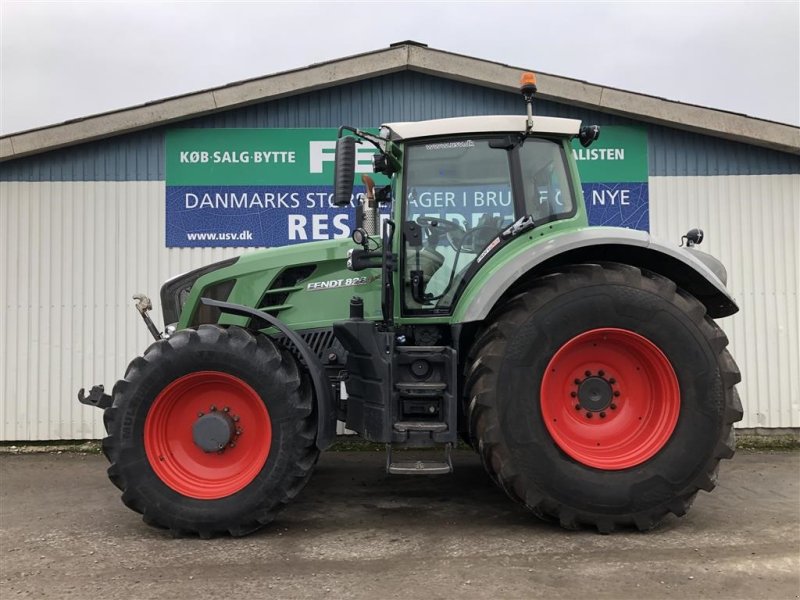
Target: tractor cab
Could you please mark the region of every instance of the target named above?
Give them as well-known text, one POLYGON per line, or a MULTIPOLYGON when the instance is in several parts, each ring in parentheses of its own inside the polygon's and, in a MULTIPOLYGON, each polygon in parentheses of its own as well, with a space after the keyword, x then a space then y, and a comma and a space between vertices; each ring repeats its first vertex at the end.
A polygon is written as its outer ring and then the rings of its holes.
MULTIPOLYGON (((378 137, 350 127, 342 127, 337 145, 335 204, 349 207, 352 196, 355 160, 355 139, 348 132, 377 147, 373 169, 392 178, 392 185, 376 192, 370 176, 361 176, 366 189, 353 238, 362 248, 351 253, 348 268, 355 270, 384 267, 386 278, 399 280, 400 315, 407 317, 450 315, 462 291, 488 259, 524 231, 566 220, 571 227, 586 225, 586 215, 570 144, 576 136, 587 147, 600 135, 597 126, 582 127, 579 120, 532 116, 532 98, 535 86, 525 74, 522 87, 529 115, 466 117, 384 124, 378 137), (379 204, 393 201, 391 216, 379 232, 379 204), (380 236, 381 251, 369 245, 372 236, 380 236)), ((388 295, 396 285, 394 281, 385 281, 384 290, 388 295)), ((394 306, 394 298, 384 298, 383 307, 394 306)), ((384 319, 390 322, 394 315, 384 313, 384 319)))
POLYGON ((579 129, 579 122, 559 119, 537 119, 534 130, 525 134, 525 117, 472 117, 411 124, 391 124, 386 127, 396 139, 402 139, 405 169, 401 178, 398 210, 402 225, 401 263, 404 282, 403 309, 406 314, 448 313, 464 283, 500 244, 513 236, 501 234, 520 221, 516 233, 557 220, 576 217, 578 204, 570 166, 568 141, 579 129), (482 133, 459 134, 459 130, 469 130, 482 133))

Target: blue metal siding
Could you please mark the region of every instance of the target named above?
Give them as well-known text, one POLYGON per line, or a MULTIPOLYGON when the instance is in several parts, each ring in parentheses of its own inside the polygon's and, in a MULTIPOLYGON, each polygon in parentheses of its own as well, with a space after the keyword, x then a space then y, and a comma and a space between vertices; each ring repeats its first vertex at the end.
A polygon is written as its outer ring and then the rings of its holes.
MULTIPOLYGON (((375 126, 383 122, 415 120, 470 115, 521 113, 523 107, 519 95, 413 72, 404 71, 315 92, 281 99, 188 120, 169 127, 229 128, 337 127, 344 123, 362 127, 375 126)), ((0 181, 112 181, 164 179, 164 126, 10 161, 0 164, 0 181)), ((649 173, 654 176, 695 175, 743 175, 800 173, 800 158, 790 154, 647 123, 649 135, 649 173)), ((641 122, 610 114, 547 101, 538 101, 535 108, 536 114, 580 119, 588 123, 604 125, 635 125, 641 122)))
POLYGON ((143 181, 163 179, 164 166, 163 129, 152 129, 79 145, 0 163, 0 181, 123 181, 130 180, 143 181))

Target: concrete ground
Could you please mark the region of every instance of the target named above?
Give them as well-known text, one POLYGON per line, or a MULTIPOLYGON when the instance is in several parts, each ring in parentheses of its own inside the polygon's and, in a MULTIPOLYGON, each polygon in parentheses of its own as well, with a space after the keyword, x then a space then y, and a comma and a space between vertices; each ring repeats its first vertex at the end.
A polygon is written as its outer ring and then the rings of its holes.
POLYGON ((650 533, 627 532, 604 536, 589 532, 568 532, 537 520, 510 501, 488 481, 476 457, 467 451, 455 453, 456 474, 438 477, 386 477, 383 472, 383 455, 375 452, 325 453, 309 486, 273 525, 247 538, 177 539, 151 528, 120 503, 118 492, 105 477, 106 460, 100 455, 0 455, 0 598, 13 598, 225 598, 479 598, 800 598, 800 453, 742 453, 722 466, 719 486, 712 495, 701 493, 687 517, 670 519, 650 533))

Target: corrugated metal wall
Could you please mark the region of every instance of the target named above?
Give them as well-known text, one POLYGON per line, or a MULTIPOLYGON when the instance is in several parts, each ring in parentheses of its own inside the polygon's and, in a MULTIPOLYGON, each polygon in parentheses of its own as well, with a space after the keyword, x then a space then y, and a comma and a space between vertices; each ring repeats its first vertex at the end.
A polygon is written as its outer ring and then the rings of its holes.
MULTIPOLYGON (((79 387, 101 382, 110 388, 133 357, 149 344, 148 335, 129 298, 137 290, 156 296, 162 281, 172 275, 238 253, 233 249, 165 249, 163 129, 155 129, 0 164, 0 440, 31 440, 97 438, 103 435, 100 411, 78 405, 74 394, 79 387)), ((703 249, 719 255, 729 267, 731 286, 743 309, 740 315, 722 321, 745 375, 741 390, 745 406, 744 427, 800 427, 798 376, 798 219, 800 212, 800 159, 795 156, 649 124, 651 228, 655 235, 674 242, 691 226, 702 225, 708 234, 703 249)), ((386 121, 465 115, 520 112, 518 96, 413 73, 401 73, 188 121, 181 126, 210 127, 328 127, 346 122, 363 127, 386 121)), ((631 124, 629 119, 542 101, 536 106, 539 114, 579 118, 602 124, 631 124)))
POLYGON ((100 411, 79 405, 75 397, 78 388, 104 382, 108 390, 123 373, 127 363, 152 341, 133 307, 130 296, 138 290, 153 295, 155 303, 161 283, 170 276, 238 253, 235 249, 165 249, 164 244, 165 219, 163 182, 2 182, 0 188, 0 306, 0 417, 3 440, 81 439, 102 437, 103 431, 100 411))
POLYGON ((731 350, 742 371, 743 380, 739 387, 745 412, 739 427, 800 427, 800 304, 797 299, 800 288, 800 246, 797 239, 800 228, 800 175, 762 175, 756 176, 681 177, 650 177, 650 205, 651 233, 662 239, 677 242, 681 235, 693 227, 701 225, 707 234, 701 248, 722 260, 728 271, 728 287, 740 306, 740 313, 718 321, 731 340, 731 350))

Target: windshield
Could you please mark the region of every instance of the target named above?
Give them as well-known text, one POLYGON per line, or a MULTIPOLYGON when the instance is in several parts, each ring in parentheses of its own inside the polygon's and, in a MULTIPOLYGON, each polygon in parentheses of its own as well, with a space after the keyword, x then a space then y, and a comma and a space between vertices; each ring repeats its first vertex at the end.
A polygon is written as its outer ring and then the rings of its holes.
POLYGON ((407 146, 405 154, 405 221, 418 228, 420 235, 414 239, 404 236, 404 304, 407 309, 447 311, 464 276, 480 254, 501 232, 521 216, 531 214, 537 224, 572 212, 574 207, 562 146, 558 141, 530 138, 522 145, 492 144, 490 139, 460 139, 407 146), (524 209, 515 210, 514 180, 523 181, 520 193, 524 198, 524 209), (522 175, 518 180, 515 176, 516 170, 522 175))

